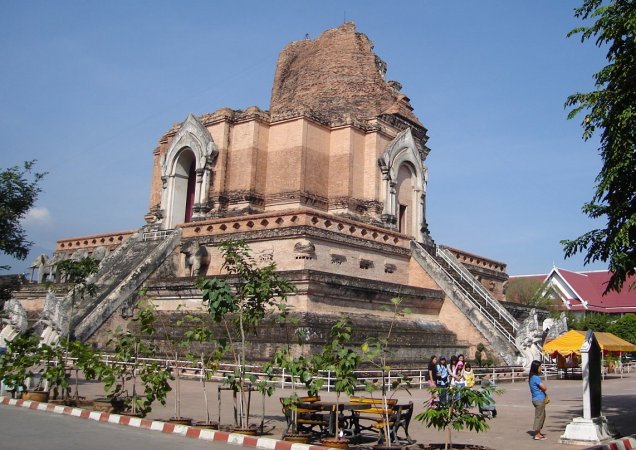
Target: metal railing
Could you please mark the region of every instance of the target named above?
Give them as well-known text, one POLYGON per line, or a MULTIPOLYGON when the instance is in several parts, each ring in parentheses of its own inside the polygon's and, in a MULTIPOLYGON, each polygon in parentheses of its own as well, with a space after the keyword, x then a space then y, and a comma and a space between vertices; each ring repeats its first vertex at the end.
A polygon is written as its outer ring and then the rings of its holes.
POLYGON ((493 299, 491 295, 474 277, 468 270, 451 255, 447 249, 439 247, 438 246, 435 253, 439 256, 459 275, 461 280, 469 284, 472 289, 508 323, 515 332, 519 329, 519 324, 509 312, 495 300, 493 299))
POLYGON ((416 243, 418 250, 428 257, 427 260, 436 266, 439 271, 445 274, 470 302, 473 306, 477 308, 494 327, 496 331, 500 333, 508 342, 516 346, 515 340, 515 336, 510 333, 489 311, 466 290, 461 284, 456 282, 452 275, 434 258, 427 253, 421 246, 419 243, 416 243))
MULTIPOLYGON (((220 364, 215 370, 202 367, 200 363, 187 360, 172 360, 156 358, 139 358, 137 363, 156 363, 165 369, 179 370, 181 378, 201 380, 202 376, 208 381, 221 383, 225 380, 227 374, 234 373, 238 367, 234 364, 220 364)), ((496 383, 504 383, 527 382, 528 371, 520 366, 494 366, 492 367, 472 367, 477 381, 485 377, 496 383)), ((265 373, 259 365, 246 365, 246 378, 254 375, 259 381, 263 381, 281 389, 290 388, 293 382, 299 389, 305 385, 301 382, 295 379, 283 368, 274 368, 272 372, 265 373)), ((427 368, 406 368, 386 371, 386 384, 390 390, 393 382, 402 380, 405 376, 410 379, 408 388, 423 390, 429 388, 427 368)), ((377 384, 381 379, 382 373, 378 370, 361 370, 356 372, 358 381, 357 390, 363 391, 367 382, 377 384)), ((322 379, 324 383, 322 389, 329 392, 334 390, 334 386, 337 379, 333 371, 320 371, 315 378, 322 379)), ((548 379, 556 379, 561 378, 562 374, 554 363, 543 362, 543 378, 548 379)), ((123 362, 115 359, 109 354, 101 354, 101 361, 110 364, 119 364, 132 365, 136 362, 123 362)), ((621 374, 636 371, 636 362, 630 362, 621 364, 621 374)), ((73 362, 75 358, 68 358, 68 362, 73 362)), ((403 382, 401 386, 407 386, 403 382)))
POLYGON ((161 240, 165 239, 171 235, 176 229, 165 229, 167 230, 162 230, 150 231, 144 232, 142 238, 144 242, 150 241, 161 240))

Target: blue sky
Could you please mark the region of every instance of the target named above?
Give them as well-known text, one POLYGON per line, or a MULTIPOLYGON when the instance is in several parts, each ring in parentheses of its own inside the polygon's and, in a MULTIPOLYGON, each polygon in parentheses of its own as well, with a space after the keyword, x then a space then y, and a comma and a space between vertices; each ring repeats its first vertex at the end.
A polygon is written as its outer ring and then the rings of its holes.
MULTIPOLYGON (((573 238, 598 225, 580 213, 582 204, 590 199, 601 163, 597 141, 583 142, 578 119, 567 121, 563 103, 570 93, 593 89, 593 74, 605 64, 603 51, 565 34, 580 23, 572 14, 579 1, 564 0, 506 1, 271 1, 34 1, 0 0, 0 49, 2 60, 0 75, 0 169, 37 158, 37 169, 48 172, 40 199, 24 223, 34 247, 26 262, 13 262, 13 271, 22 271, 38 253, 51 253, 58 238, 139 228, 148 209, 152 154, 161 135, 190 112, 198 115, 225 107, 240 109, 253 105, 268 109, 277 55, 286 44, 351 21, 375 43, 375 51, 388 65, 387 79, 400 81, 419 119, 429 129, 429 173, 427 221, 434 241, 508 263, 508 274, 547 273, 553 264, 573 270, 584 270, 582 256, 564 260, 560 239, 573 238)), ((601 262, 585 269, 606 268, 601 262)))

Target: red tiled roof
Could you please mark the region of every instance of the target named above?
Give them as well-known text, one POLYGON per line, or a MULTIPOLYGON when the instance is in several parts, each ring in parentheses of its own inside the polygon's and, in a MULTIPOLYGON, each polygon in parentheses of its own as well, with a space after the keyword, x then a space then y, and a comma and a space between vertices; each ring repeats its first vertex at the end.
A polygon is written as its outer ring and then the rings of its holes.
POLYGON ((555 268, 551 274, 559 276, 574 292, 576 297, 567 299, 570 303, 570 310, 585 310, 610 313, 615 313, 636 312, 636 289, 629 290, 629 286, 636 282, 636 276, 629 277, 624 284, 621 292, 611 291, 604 295, 603 294, 612 272, 606 271, 574 272, 559 268, 555 268))

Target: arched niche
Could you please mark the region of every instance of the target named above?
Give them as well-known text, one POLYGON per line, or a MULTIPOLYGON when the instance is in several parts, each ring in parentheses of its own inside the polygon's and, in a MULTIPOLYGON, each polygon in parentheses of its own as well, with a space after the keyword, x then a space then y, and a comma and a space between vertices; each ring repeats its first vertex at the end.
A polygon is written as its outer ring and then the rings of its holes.
POLYGON ((428 173, 409 127, 401 132, 387 147, 378 161, 382 176, 382 200, 384 205, 382 216, 382 221, 392 228, 415 239, 420 242, 427 240, 427 227, 425 217, 425 201, 428 173))
POLYGON ((163 214, 162 228, 167 229, 173 228, 178 224, 204 218, 211 208, 209 202, 209 192, 211 181, 211 167, 218 153, 216 146, 209 132, 193 115, 189 114, 174 138, 162 162, 161 176, 162 182, 162 194, 161 207, 163 214))

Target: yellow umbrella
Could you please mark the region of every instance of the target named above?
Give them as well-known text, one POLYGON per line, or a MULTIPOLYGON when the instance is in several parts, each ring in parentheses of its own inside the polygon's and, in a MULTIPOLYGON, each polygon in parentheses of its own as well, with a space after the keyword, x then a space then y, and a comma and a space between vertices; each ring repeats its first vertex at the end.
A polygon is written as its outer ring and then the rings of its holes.
POLYGON ((632 344, 625 340, 611 333, 605 332, 594 332, 596 337, 602 350, 606 352, 636 352, 636 345, 632 344))
MULTIPOLYGON (((567 357, 573 354, 580 355, 580 349, 583 343, 586 333, 585 331, 571 330, 549 342, 543 346, 543 352, 553 358, 560 356, 567 357)), ((636 352, 636 345, 630 343, 608 332, 593 332, 601 349, 601 354, 603 355, 609 352, 619 353, 622 357, 622 352, 636 352)))
POLYGON ((585 337, 585 332, 576 330, 571 330, 552 340, 543 346, 543 352, 553 357, 557 354, 564 356, 568 356, 572 354, 576 354, 579 355, 582 344, 585 337))
MULTIPOLYGON (((543 352, 553 357, 557 354, 564 356, 575 354, 579 355, 581 346, 585 337, 586 331, 570 330, 557 338, 549 342, 543 346, 543 352)), ((603 353, 612 352, 636 352, 636 345, 630 343, 622 339, 611 333, 605 332, 593 332, 603 353)))

